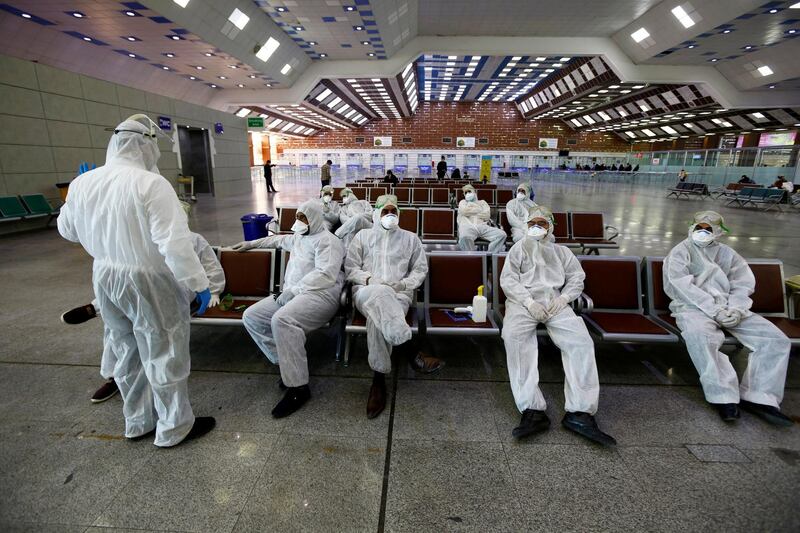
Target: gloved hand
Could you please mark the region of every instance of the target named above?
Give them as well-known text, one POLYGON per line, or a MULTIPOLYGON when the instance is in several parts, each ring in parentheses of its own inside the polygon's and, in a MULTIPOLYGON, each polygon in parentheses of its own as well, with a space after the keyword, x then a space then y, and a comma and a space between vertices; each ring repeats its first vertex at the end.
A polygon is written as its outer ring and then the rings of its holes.
POLYGON ((541 322, 547 319, 549 315, 545 307, 540 304, 534 300, 531 300, 526 307, 531 316, 536 320, 541 322))
POLYGON ((366 285, 377 285, 384 284, 384 283, 380 278, 373 276, 371 276, 368 281, 366 285))
POLYGON ((403 291, 405 287, 401 281, 394 282, 388 281, 384 281, 381 283, 392 288, 395 292, 399 292, 403 291))
POLYGON ((291 290, 284 290, 276 299, 277 304, 282 307, 291 301, 295 296, 294 292, 291 290))
POLYGON ((737 310, 733 309, 727 309, 718 313, 716 320, 722 327, 729 328, 734 327, 740 323, 743 317, 741 312, 737 310))
POLYGON ((89 164, 86 162, 82 162, 79 166, 79 167, 77 175, 80 175, 91 170, 97 169, 96 168, 96 164, 92 165, 91 169, 89 168, 89 164))
POLYGON ((210 291, 207 287, 205 290, 196 293, 196 300, 199 302, 200 306, 196 313, 197 317, 203 315, 206 311, 209 305, 211 299, 211 295, 210 291))
POLYGON ((552 300, 548 306, 547 310, 548 316, 555 316, 562 311, 568 306, 568 302, 566 298, 562 296, 558 296, 552 300))
POLYGON ((243 241, 236 244, 231 247, 234 251, 240 252, 244 252, 248 250, 252 249, 256 247, 255 241, 243 241))
POLYGON ((211 308, 216 307, 220 302, 220 298, 219 294, 212 294, 209 302, 208 307, 211 308))

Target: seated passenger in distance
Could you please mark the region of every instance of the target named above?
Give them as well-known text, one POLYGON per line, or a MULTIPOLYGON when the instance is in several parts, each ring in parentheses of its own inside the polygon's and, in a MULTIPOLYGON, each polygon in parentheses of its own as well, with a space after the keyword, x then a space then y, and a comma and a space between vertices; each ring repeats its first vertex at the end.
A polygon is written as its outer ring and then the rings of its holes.
POLYGON ((750 297, 755 288, 755 278, 746 261, 730 247, 717 241, 726 229, 722 216, 712 211, 702 211, 695 214, 693 223, 688 227, 688 237, 673 248, 663 262, 663 289, 671 299, 670 308, 685 341, 688 352, 698 372, 706 400, 716 407, 722 419, 730 423, 739 418, 739 406, 773 424, 783 426, 793 425, 791 419, 781 413, 779 408, 783 395, 791 344, 789 340, 774 324, 749 310, 753 303, 750 297), (725 338, 725 330, 737 338, 751 353, 740 384, 729 357, 720 351, 725 338))
POLYGON ((319 202, 321 203, 324 224, 327 230, 332 232, 339 223, 339 217, 340 205, 332 199, 333 195, 333 187, 330 185, 326 185, 321 189, 319 202))
POLYGON ((599 430, 594 416, 598 408, 599 384, 593 342, 582 318, 576 315, 568 305, 582 293, 585 274, 575 255, 566 247, 555 244, 553 234, 554 221, 550 209, 538 205, 529 211, 526 236, 511 247, 500 277, 500 284, 507 297, 506 313, 502 332, 511 387, 517 407, 522 414, 520 425, 511 434, 518 439, 545 431, 551 423, 545 412, 546 401, 539 387, 537 325, 543 324, 553 342, 561 351, 565 377, 564 393, 566 413, 562 421, 563 426, 593 441, 608 446, 617 444, 615 439, 599 430))
POLYGON ((516 197, 508 202, 506 206, 506 214, 508 222, 512 230, 512 238, 515 243, 522 239, 525 235, 528 229, 527 224, 529 209, 537 205, 531 198, 531 187, 526 183, 521 183, 517 188, 516 197))
POLYGON ((350 188, 346 188, 341 192, 342 204, 339 210, 339 220, 341 224, 335 232, 336 236, 343 240, 345 251, 354 236, 363 229, 367 229, 372 227, 372 216, 373 210, 371 204, 365 200, 359 200, 350 188))
POLYGON ((260 349, 271 362, 279 365, 281 376, 278 386, 286 391, 285 395, 272 411, 274 418, 282 418, 295 412, 310 398, 309 375, 305 345, 307 333, 322 327, 334 317, 339 307, 343 283, 342 268, 344 253, 342 242, 325 228, 320 200, 305 201, 298 209, 292 235, 269 236, 258 240, 240 242, 232 247, 238 252, 256 248, 280 249, 290 253, 281 293, 264 299, 247 308, 243 315, 244 326, 260 349))
POLYGON ((458 249, 464 251, 476 251, 475 241, 479 238, 483 238, 489 241, 488 252, 497 253, 505 250, 506 233, 501 229, 490 226, 491 211, 488 203, 483 200, 478 200, 474 187, 466 184, 462 189, 466 197, 458 203, 457 221, 458 227, 458 249))

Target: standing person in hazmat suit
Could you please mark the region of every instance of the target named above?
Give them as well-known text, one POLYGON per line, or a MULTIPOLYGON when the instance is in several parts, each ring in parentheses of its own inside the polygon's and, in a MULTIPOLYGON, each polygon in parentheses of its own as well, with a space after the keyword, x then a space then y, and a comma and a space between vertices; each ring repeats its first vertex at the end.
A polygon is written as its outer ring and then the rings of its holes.
POLYGON ((273 298, 266 298, 247 308, 242 317, 246 329, 261 350, 272 363, 279 365, 281 376, 280 387, 286 389, 285 395, 272 411, 273 417, 280 418, 293 414, 310 399, 309 376, 305 344, 307 334, 325 325, 335 314, 339 307, 343 283, 342 267, 344 256, 342 241, 326 229, 320 199, 305 201, 298 209, 292 235, 273 236, 251 241, 240 242, 232 247, 238 252, 256 248, 280 249, 290 253, 281 293, 273 298))
MULTIPOLYGON (((384 410, 386 399, 385 375, 391 371, 391 348, 405 343, 412 339, 412 332, 406 320, 406 315, 413 300, 414 291, 423 283, 428 271, 427 259, 422 243, 417 235, 398 227, 399 211, 396 195, 383 195, 378 198, 374 212, 374 224, 372 229, 358 232, 348 249, 345 264, 346 279, 353 284, 353 299, 355 306, 366 318, 368 353, 368 361, 375 374, 368 398, 367 407, 367 418, 375 418, 384 410)), ((443 365, 440 360, 417 352, 411 366, 420 372, 429 373, 439 370, 443 365)))
POLYGON ((531 198, 531 187, 526 183, 521 183, 517 188, 516 197, 508 202, 506 206, 506 213, 507 219, 512 231, 513 242, 515 243, 525 237, 528 228, 527 223, 529 210, 533 207, 537 205, 531 198))
POLYGON ((93 288, 105 325, 104 345, 112 348, 115 361, 113 375, 123 397, 127 439, 137 439, 155 432, 155 446, 172 447, 187 439, 200 436, 214 428, 215 420, 211 417, 194 417, 189 400, 187 383, 190 370, 189 337, 189 294, 196 294, 201 303, 198 314, 203 314, 211 298, 208 279, 193 247, 186 216, 172 187, 167 180, 158 174, 156 165, 160 154, 156 139, 159 128, 146 115, 134 115, 116 127, 108 146, 105 165, 80 175, 71 183, 68 198, 58 218, 58 230, 64 238, 81 244, 93 258, 93 288))
POLYGON ((507 298, 502 335, 506 351, 511 388, 517 406, 522 415, 520 425, 511 432, 515 438, 522 438, 546 430, 551 424, 545 412, 546 403, 539 386, 537 328, 540 323, 546 327, 549 337, 561 351, 565 377, 564 391, 566 413, 562 421, 563 426, 595 442, 605 445, 615 445, 616 441, 598 428, 594 416, 598 408, 599 384, 593 342, 583 321, 568 305, 582 293, 585 275, 578 260, 568 248, 555 244, 552 234, 554 225, 552 213, 547 207, 537 206, 528 211, 526 236, 512 247, 507 256, 500 278, 500 284, 507 298))
POLYGON ((730 247, 718 242, 725 228, 722 216, 712 211, 697 212, 688 230, 688 237, 673 248, 665 259, 663 267, 664 290, 671 299, 670 308, 685 341, 688 352, 698 372, 706 400, 716 407, 721 418, 728 423, 739 419, 739 406, 774 425, 792 426, 792 420, 780 412, 791 346, 791 342, 783 332, 765 318, 751 312, 752 301, 750 295, 755 291, 755 278, 746 261, 730 247), (751 352, 740 385, 736 372, 727 356, 720 351, 725 337, 723 329, 727 330, 751 352))
POLYGON ((371 204, 365 200, 359 200, 350 188, 346 188, 341 192, 342 204, 339 210, 339 218, 341 225, 335 232, 336 236, 342 239, 344 246, 346 252, 350 243, 355 235, 363 229, 367 229, 373 227, 373 210, 371 204))

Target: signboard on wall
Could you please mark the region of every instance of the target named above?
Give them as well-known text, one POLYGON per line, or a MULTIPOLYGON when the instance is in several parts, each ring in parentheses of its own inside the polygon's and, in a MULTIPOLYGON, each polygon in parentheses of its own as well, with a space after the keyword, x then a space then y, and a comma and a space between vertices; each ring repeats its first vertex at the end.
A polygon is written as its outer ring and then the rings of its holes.
POLYGON ((557 149, 558 145, 558 138, 539 138, 538 148, 543 149, 557 149))
POLYGON ((460 148, 475 148, 475 137, 456 137, 456 146, 460 148))
POLYGON ((486 180, 491 180, 491 176, 492 172, 494 156, 482 156, 481 159, 480 174, 479 179, 483 180, 485 176, 486 180))
POLYGON ((358 169, 362 168, 362 157, 360 153, 348 153, 346 156, 346 167, 349 169, 358 169))
POLYGON ((794 144, 797 133, 797 131, 788 131, 786 132, 762 133, 759 138, 759 147, 780 146, 786 146, 794 144))
POLYGON ((224 134, 224 128, 222 123, 218 122, 214 124, 214 129, 215 133, 220 135, 224 134))
POLYGON ((651 161, 651 164, 654 165, 659 165, 660 163, 660 158, 656 157, 653 157, 651 161))
POLYGON ((378 147, 392 147, 392 136, 386 137, 374 137, 373 142, 373 146, 378 147))
POLYGON ((160 116, 158 118, 158 124, 160 129, 164 131, 172 131, 172 121, 170 117, 160 116))

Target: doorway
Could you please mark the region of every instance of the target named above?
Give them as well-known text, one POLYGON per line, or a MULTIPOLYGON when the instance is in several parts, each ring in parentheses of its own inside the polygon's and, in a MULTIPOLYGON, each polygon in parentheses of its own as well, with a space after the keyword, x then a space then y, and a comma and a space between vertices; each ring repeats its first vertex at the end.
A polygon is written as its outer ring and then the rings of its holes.
POLYGON ((205 128, 178 126, 178 132, 182 170, 182 175, 194 177, 194 188, 196 194, 209 193, 214 194, 214 188, 208 132, 205 128))

